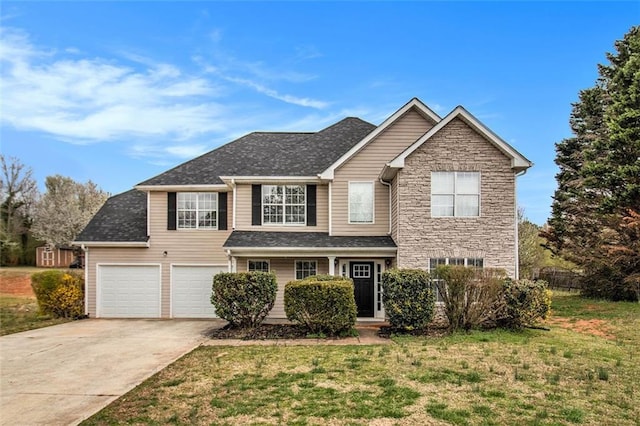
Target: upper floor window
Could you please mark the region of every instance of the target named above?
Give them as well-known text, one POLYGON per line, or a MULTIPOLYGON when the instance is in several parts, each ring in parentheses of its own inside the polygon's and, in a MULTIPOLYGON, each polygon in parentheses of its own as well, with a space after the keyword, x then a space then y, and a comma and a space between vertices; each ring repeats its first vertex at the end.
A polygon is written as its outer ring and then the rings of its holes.
POLYGON ((362 224, 369 224, 374 223, 374 182, 349 182, 349 223, 362 224))
POLYGON ((269 262, 265 260, 248 260, 248 271, 251 272, 269 272, 269 262))
POLYGON ((480 215, 480 172, 431 172, 431 211, 432 217, 476 217, 480 215))
POLYGON ((217 229, 217 212, 218 204, 217 193, 192 193, 182 192, 177 194, 177 229, 217 229))
POLYGON ((304 225, 306 222, 306 185, 262 185, 262 194, 263 224, 298 225, 304 225))

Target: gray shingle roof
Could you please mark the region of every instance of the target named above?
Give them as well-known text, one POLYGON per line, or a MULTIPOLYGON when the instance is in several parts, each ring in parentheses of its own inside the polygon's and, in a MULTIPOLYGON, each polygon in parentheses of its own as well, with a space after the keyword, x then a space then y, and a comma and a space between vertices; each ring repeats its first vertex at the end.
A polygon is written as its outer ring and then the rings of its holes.
POLYGON ((221 184, 220 176, 313 176, 323 171, 377 127, 358 118, 349 117, 316 133, 293 133, 257 132, 249 134, 143 182, 139 185, 180 185, 221 184))
POLYGON ((146 193, 136 190, 132 190, 110 197, 92 219, 76 239, 76 241, 87 242, 144 242, 148 241, 147 230, 147 202, 146 193))
POLYGON ((291 232, 233 231, 223 245, 226 248, 240 248, 238 247, 265 248, 281 247, 310 248, 395 248, 396 245, 391 237, 387 236, 331 236, 327 233, 317 232, 291 232))

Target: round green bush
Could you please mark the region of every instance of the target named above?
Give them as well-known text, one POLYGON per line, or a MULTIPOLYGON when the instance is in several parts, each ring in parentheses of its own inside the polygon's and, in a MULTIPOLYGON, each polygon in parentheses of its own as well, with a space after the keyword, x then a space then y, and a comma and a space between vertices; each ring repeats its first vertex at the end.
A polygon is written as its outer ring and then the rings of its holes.
POLYGON ((45 315, 49 315, 58 318, 76 318, 82 315, 84 311, 84 274, 70 271, 50 270, 32 274, 31 279, 32 287, 37 299, 40 312, 45 315))
POLYGON ((272 309, 275 301, 277 289, 277 282, 275 274, 262 272, 240 272, 238 273, 219 273, 214 276, 213 281, 211 301, 219 317, 229 321, 232 327, 242 328, 255 327, 260 324, 272 309))
POLYGON ((291 321, 305 325, 311 333, 333 335, 350 331, 356 325, 357 313, 354 294, 354 284, 350 278, 327 276, 311 277, 297 281, 292 281, 286 284, 284 297, 286 317, 291 321))
POLYGON ((413 269, 394 269, 386 270, 382 275, 383 301, 386 314, 392 327, 406 329, 419 329, 424 327, 433 320, 435 312, 435 296, 429 274, 425 270, 413 269))

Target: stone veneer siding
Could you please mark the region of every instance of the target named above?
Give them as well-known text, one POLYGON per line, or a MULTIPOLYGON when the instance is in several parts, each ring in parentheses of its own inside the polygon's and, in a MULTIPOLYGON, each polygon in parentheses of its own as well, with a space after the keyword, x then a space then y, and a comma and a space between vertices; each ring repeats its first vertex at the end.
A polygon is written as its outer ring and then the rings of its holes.
POLYGON ((398 247, 398 267, 428 268, 429 258, 444 257, 460 257, 483 258, 485 268, 502 268, 512 277, 515 273, 515 248, 516 244, 515 225, 515 175, 511 167, 511 160, 488 141, 460 119, 455 119, 405 159, 405 168, 400 169, 396 177, 397 195, 397 229, 394 236, 398 247), (480 217, 463 218, 459 217, 432 218, 430 204, 431 182, 431 171, 477 171, 481 172, 480 217))

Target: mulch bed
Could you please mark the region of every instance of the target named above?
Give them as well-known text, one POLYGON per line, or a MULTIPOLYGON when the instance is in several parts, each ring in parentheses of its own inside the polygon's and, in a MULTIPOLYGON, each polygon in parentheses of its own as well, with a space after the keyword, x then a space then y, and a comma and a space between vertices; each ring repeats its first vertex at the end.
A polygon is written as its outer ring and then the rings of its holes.
MULTIPOLYGON (((263 324, 253 329, 239 328, 233 328, 227 325, 220 329, 211 330, 207 333, 207 337, 214 339, 266 340, 289 339, 305 339, 309 338, 308 331, 304 326, 289 324, 263 324)), ((381 326, 377 334, 383 338, 389 338, 396 335, 439 337, 449 334, 447 327, 436 327, 432 326, 425 329, 408 330, 389 326, 381 326)), ((312 336, 311 338, 317 338, 317 336, 312 336)))
POLYGON ((220 329, 211 330, 207 336, 213 339, 230 339, 253 340, 288 339, 303 339, 307 338, 308 332, 306 328, 300 325, 278 324, 263 324, 255 328, 251 329, 233 328, 228 325, 220 329))

